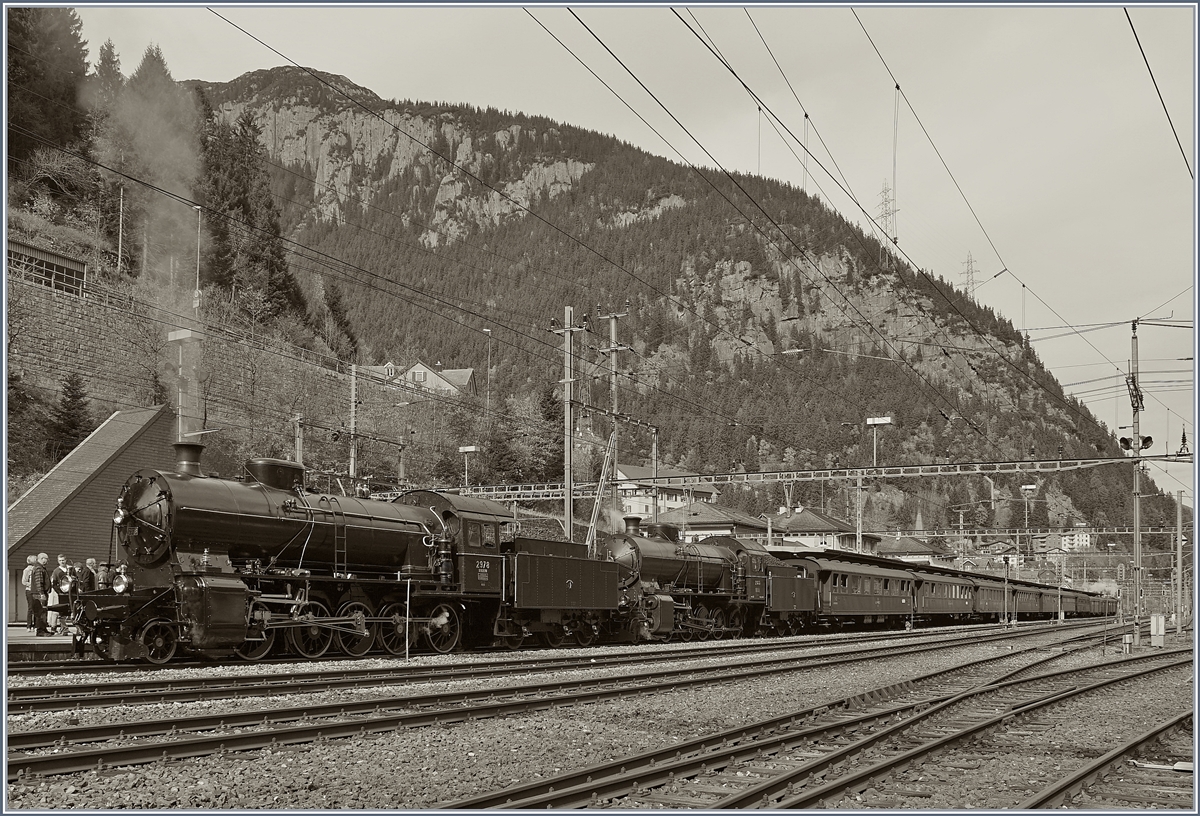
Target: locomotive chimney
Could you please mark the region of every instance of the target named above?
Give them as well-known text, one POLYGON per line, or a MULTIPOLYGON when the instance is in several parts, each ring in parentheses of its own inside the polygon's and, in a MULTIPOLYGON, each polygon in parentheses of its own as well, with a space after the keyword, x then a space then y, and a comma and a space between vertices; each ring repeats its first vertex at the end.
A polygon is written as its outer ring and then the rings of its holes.
POLYGON ((197 476, 203 476, 200 466, 201 453, 205 446, 199 443, 185 442, 178 442, 173 444, 175 452, 177 472, 197 476))
POLYGON ((641 517, 631 515, 629 516, 624 516, 623 519, 625 523, 625 534, 630 535, 640 535, 640 527, 641 517))

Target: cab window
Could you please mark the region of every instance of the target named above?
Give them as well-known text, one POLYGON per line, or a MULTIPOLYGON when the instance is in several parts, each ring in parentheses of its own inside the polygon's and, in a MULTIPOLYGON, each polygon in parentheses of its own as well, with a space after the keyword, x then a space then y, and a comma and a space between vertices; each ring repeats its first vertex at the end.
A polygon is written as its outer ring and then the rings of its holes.
POLYGON ((466 525, 467 533, 467 543, 468 547, 477 548, 480 546, 481 533, 480 532, 480 524, 472 522, 466 525))
POLYGON ((483 536, 482 545, 487 548, 495 548, 497 539, 497 530, 496 525, 492 524, 482 525, 482 532, 483 536))

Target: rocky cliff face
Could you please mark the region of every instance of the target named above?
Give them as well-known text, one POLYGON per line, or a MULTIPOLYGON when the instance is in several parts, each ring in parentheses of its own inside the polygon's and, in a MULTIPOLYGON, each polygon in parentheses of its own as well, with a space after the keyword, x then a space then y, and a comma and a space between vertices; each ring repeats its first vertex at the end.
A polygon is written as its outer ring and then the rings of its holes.
POLYGON ((478 180, 495 174, 496 167, 511 167, 508 154, 523 142, 550 143, 558 136, 555 130, 517 124, 488 133, 477 133, 449 112, 426 116, 398 103, 385 101, 343 77, 319 74, 333 88, 319 83, 302 69, 281 68, 251 73, 230 83, 201 86, 218 112, 232 121, 249 109, 262 130, 263 141, 273 159, 286 166, 303 168, 316 181, 311 217, 335 222, 345 217, 349 208, 372 204, 384 186, 408 177, 413 183, 409 198, 419 200, 432 188, 434 212, 421 242, 430 247, 462 237, 473 227, 499 224, 504 218, 519 217, 536 198, 560 196, 595 165, 568 159, 535 161, 519 168, 517 177, 491 182, 492 190, 478 180))

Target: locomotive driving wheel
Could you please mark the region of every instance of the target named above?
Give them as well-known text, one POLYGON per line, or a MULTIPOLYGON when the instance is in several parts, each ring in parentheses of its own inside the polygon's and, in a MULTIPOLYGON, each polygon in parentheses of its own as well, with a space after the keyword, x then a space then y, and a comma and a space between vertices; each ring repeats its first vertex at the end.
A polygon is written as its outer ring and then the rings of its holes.
POLYGON ((698 605, 695 609, 693 615, 704 628, 695 631, 695 638, 700 641, 706 641, 712 632, 710 626, 709 614, 707 609, 702 605, 698 605))
POLYGON ((430 619, 425 628, 427 640, 431 648, 435 651, 443 654, 451 652, 460 645, 462 634, 462 625, 460 611, 448 603, 443 603, 436 606, 429 615, 430 619))
POLYGON ((320 657, 329 649, 334 635, 330 628, 319 623, 317 619, 330 617, 328 609, 322 602, 313 600, 308 602, 298 619, 306 624, 289 629, 289 641, 293 650, 302 657, 313 659, 320 657))
POLYGON ((732 631, 732 637, 736 638, 741 637, 744 633, 744 617, 741 609, 735 609, 730 612, 728 619, 728 626, 732 631))
POLYGON ((711 637, 715 640, 720 640, 725 636, 726 618, 724 609, 717 608, 713 610, 711 618, 712 628, 712 632, 711 637))
POLYGON ((384 605, 380 611, 380 616, 388 620, 377 626, 377 639, 380 646, 391 655, 401 655, 415 644, 419 629, 409 622, 406 605, 402 602, 395 602, 384 605))
MULTIPOLYGON (((246 660, 253 661, 260 660, 270 653, 275 644, 277 629, 265 629, 262 639, 247 639, 239 646, 234 649, 235 654, 246 660)), ((258 620, 265 622, 270 616, 269 610, 263 603, 255 601, 251 605, 249 619, 258 620)))
POLYGON ((343 605, 338 613, 338 617, 349 617, 353 619, 354 631, 344 631, 352 624, 342 624, 335 635, 337 647, 343 653, 351 657, 362 657, 372 648, 376 639, 376 625, 372 623, 366 623, 364 619, 371 618, 374 614, 370 605, 364 602, 352 601, 343 605), (364 634, 359 633, 360 623, 365 630, 364 634))
POLYGON ((139 638, 146 650, 145 660, 154 664, 162 664, 167 662, 174 656, 177 645, 177 636, 175 628, 170 622, 164 619, 158 619, 148 622, 139 633, 139 638))

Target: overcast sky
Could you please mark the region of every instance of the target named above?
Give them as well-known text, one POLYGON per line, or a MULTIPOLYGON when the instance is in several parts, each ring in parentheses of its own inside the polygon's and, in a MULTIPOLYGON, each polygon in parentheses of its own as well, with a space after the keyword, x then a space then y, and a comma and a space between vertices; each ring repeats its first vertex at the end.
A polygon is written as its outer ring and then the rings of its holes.
MULTIPOLYGON (((968 253, 975 263, 976 298, 1029 331, 1038 353, 1070 393, 1077 393, 1110 428, 1131 424, 1131 405, 1122 385, 1131 355, 1130 320, 1158 318, 1193 320, 1196 266, 1195 120, 1196 16, 1193 6, 1155 7, 1121 7, 923 8, 766 6, 742 7, 597 7, 579 4, 576 19, 563 7, 215 7, 77 7, 93 61, 106 38, 114 42, 128 76, 149 44, 159 44, 176 80, 228 81, 248 71, 295 63, 344 76, 384 98, 463 103, 535 114, 614 135, 660 155, 783 179, 822 197, 851 221, 867 223, 861 211, 819 165, 832 172, 874 217, 885 181, 894 190, 899 246, 914 264, 963 286, 968 253), (804 110, 810 115, 807 177, 798 145, 782 141, 770 112, 804 142, 804 110), (684 22, 718 50, 767 108, 764 112, 684 22), (604 49, 606 45, 699 141, 700 148, 604 49), (662 135, 643 123, 587 69, 594 71, 662 135)), ((1139 330, 1140 381, 1146 396, 1140 430, 1156 438, 1150 454, 1177 451, 1183 427, 1194 451, 1194 330, 1143 325, 1139 330)), ((1192 492, 1192 467, 1179 465, 1150 472, 1163 490, 1192 492)))

